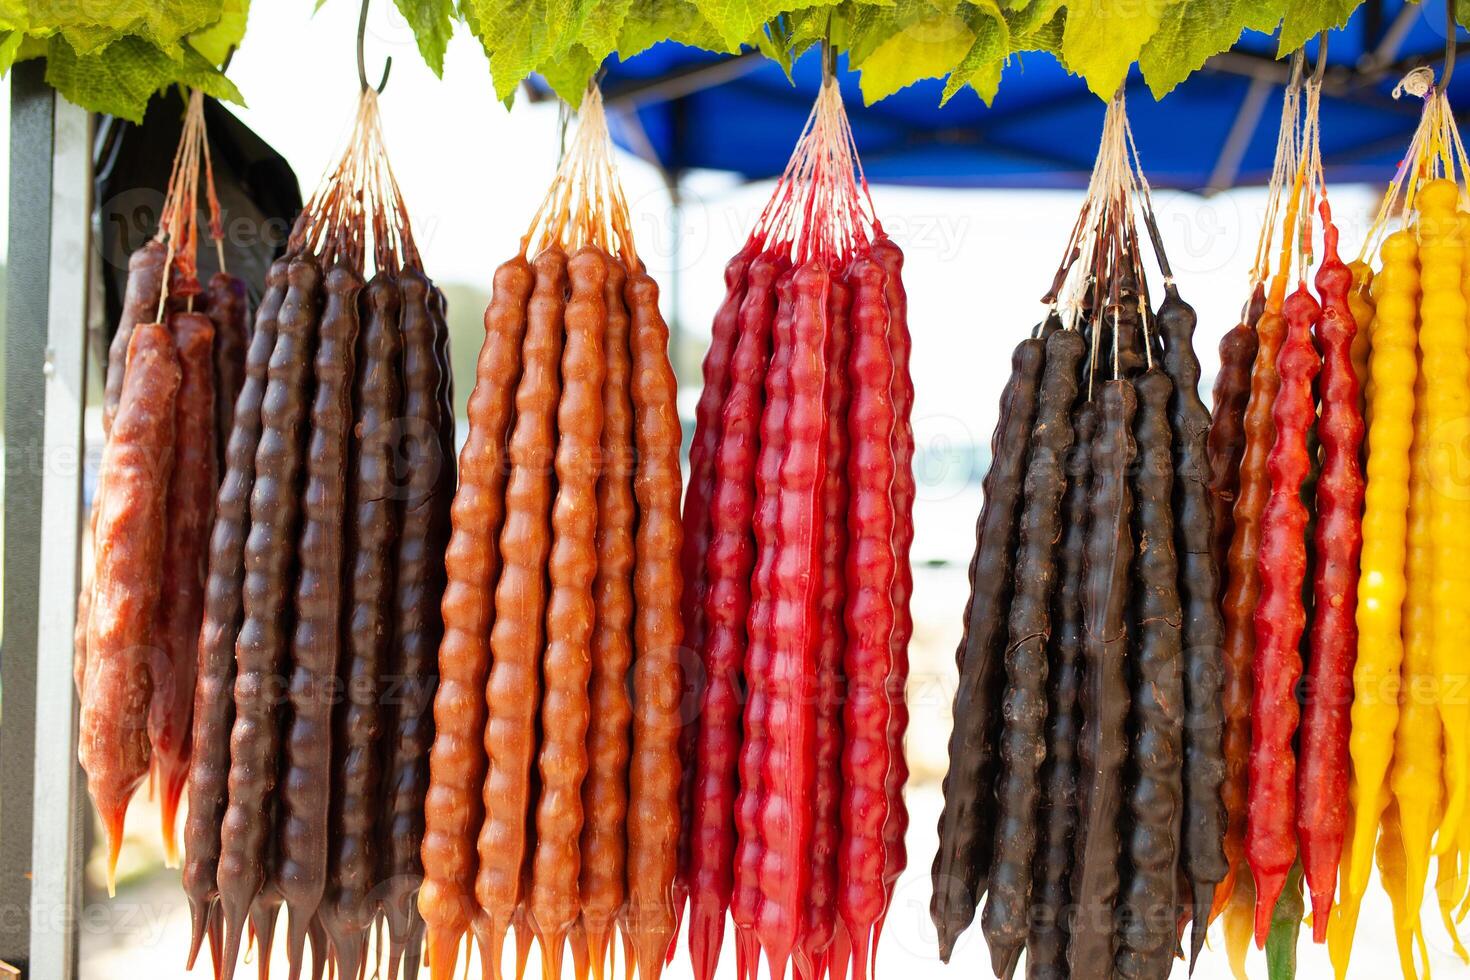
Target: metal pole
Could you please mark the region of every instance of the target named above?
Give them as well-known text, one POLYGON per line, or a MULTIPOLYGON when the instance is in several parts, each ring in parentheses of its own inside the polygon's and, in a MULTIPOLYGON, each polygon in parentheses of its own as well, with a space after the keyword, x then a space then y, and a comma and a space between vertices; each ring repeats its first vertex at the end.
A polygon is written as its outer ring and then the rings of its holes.
POLYGON ((83 515, 84 411, 88 362, 87 319, 90 276, 92 192, 92 118, 88 112, 56 96, 52 182, 50 272, 42 502, 39 615, 37 648, 47 653, 38 663, 36 695, 35 810, 41 816, 34 827, 31 932, 32 976, 69 980, 77 974, 77 943, 84 857, 83 822, 87 812, 77 751, 77 707, 69 658, 74 632, 83 515))
POLYGON ((33 837, 37 660, 45 403, 44 371, 48 307, 54 94, 44 83, 44 65, 38 61, 17 63, 11 73, 9 224, 5 358, 5 429, 3 577, 0 643, 0 785, 5 788, 0 811, 0 959, 30 976, 33 837))
POLYGON ((0 639, 0 802, 0 957, 28 976, 69 980, 76 975, 77 933, 81 880, 81 782, 76 761, 76 718, 70 666, 82 514, 83 426, 91 201, 91 120, 86 112, 59 99, 44 83, 44 65, 24 62, 12 71, 10 216, 5 364, 5 418, 3 635, 0 639))
POLYGON ((685 341, 681 313, 683 269, 683 223, 684 219, 681 176, 678 170, 664 170, 664 176, 670 203, 670 268, 667 282, 670 338, 669 357, 677 373, 682 367, 681 357, 685 341))
POLYGON ((1252 79, 1246 94, 1219 155, 1207 187, 1207 194, 1228 190, 1238 177, 1242 161, 1262 115, 1268 98, 1274 87, 1271 82, 1259 77, 1252 79))

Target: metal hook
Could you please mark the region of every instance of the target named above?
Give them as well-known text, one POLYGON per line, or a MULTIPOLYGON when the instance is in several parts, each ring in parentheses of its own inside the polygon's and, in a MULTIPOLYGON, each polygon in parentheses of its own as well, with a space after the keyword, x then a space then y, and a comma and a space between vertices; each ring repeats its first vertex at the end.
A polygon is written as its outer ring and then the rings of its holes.
POLYGON ((1299 89, 1304 68, 1305 57, 1303 48, 1298 48, 1292 55, 1288 85, 1288 89, 1299 89))
POLYGON ((1454 68, 1456 51, 1458 43, 1457 35, 1458 27, 1456 14, 1457 10, 1457 0, 1446 0, 1446 44, 1443 70, 1440 85, 1441 90, 1447 92, 1454 68))
POLYGON ((831 35, 833 14, 829 11, 822 42, 821 53, 823 85, 834 81, 836 76, 837 54, 837 48, 832 44, 831 35))
MULTIPOLYGON (((366 73, 364 47, 369 6, 370 0, 362 0, 356 42, 357 69, 362 92, 366 92, 372 87, 368 81, 366 73)), ((375 90, 380 95, 386 86, 392 66, 392 55, 386 58, 381 79, 375 90)))
POLYGON ((1328 33, 1324 31, 1319 34, 1319 46, 1317 54, 1316 64, 1312 80, 1313 84, 1320 86, 1324 78, 1327 65, 1328 33))

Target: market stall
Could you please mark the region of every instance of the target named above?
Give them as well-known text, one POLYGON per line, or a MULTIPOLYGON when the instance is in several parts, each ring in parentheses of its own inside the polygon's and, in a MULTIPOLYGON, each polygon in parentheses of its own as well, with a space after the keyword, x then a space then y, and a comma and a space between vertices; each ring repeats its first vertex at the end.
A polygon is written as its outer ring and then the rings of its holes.
POLYGON ((11 227, 7 293, 4 638, 0 651, 0 961, 34 977, 75 977, 84 821, 99 818, 109 891, 134 797, 158 795, 162 854, 181 870, 194 935, 178 959, 227 979, 282 950, 292 973, 453 977, 460 968, 541 973, 719 976, 725 947, 741 980, 875 975, 905 870, 923 865, 937 942, 924 956, 947 960, 973 921, 996 977, 1163 978, 1194 969, 1215 926, 1236 977, 1254 941, 1274 978, 1297 975, 1299 949, 1346 974, 1369 889, 1386 891, 1404 976, 1427 972, 1431 931, 1468 964, 1457 934, 1470 902, 1470 727, 1458 641, 1470 621, 1462 433, 1470 414, 1466 157, 1459 134, 1456 11, 1387 3, 1214 14, 1190 0, 1151 13, 1066 3, 764 8, 760 4, 398 5, 436 74, 455 25, 481 40, 497 96, 566 100, 560 158, 543 195, 515 193, 527 216, 518 249, 496 269, 473 376, 454 377, 444 291, 427 276, 377 97, 392 72, 369 72, 363 3, 356 36, 359 91, 346 145, 280 236, 243 263, 226 251, 207 100, 238 100, 230 53, 256 43, 242 5, 200 3, 105 21, 42 4, 0 22, 0 65, 11 77, 11 227), (884 229, 880 182, 1082 190, 1075 225, 1055 229, 1061 261, 1019 288, 1041 296, 1034 322, 1004 328, 1018 339, 1000 404, 964 603, 937 851, 915 854, 906 797, 916 495, 913 349, 939 337, 912 317, 903 250, 884 229), (676 202, 687 170, 717 168, 775 183, 725 272, 695 408, 681 420, 669 330, 616 164, 615 142, 659 167, 676 202), (158 88, 186 91, 156 227, 127 254, 100 352, 86 340, 95 300, 94 111, 139 121, 158 88), (1241 181, 1267 188, 1239 323, 1215 352, 1195 349, 1196 314, 1173 270, 1153 187, 1220 190, 1241 181), (1328 193, 1349 180, 1387 187, 1370 227, 1343 243, 1328 193), (98 490, 83 497, 88 373, 102 400, 98 490), (454 389, 471 392, 457 435, 454 389))

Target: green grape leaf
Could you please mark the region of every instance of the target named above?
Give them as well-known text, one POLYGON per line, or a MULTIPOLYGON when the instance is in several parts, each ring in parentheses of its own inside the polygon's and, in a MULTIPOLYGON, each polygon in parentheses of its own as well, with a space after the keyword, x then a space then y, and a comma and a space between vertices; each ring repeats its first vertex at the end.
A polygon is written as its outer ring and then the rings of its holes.
POLYGON ((464 0, 462 7, 468 21, 489 57, 492 82, 498 99, 510 100, 520 82, 539 67, 563 56, 580 31, 588 6, 578 0, 464 0))
POLYGON ((9 30, 0 35, 0 75, 8 74, 16 61, 26 35, 19 31, 9 30))
POLYGON ((1132 3, 1102 3, 1087 0, 1068 6, 1062 46, 1063 56, 1068 69, 1083 77, 1092 92, 1105 100, 1111 99, 1127 75, 1129 69, 1146 43, 1155 33, 1168 6, 1167 1, 1132 3))
POLYGON ((436 76, 442 78, 445 53, 453 31, 455 12, 453 0, 395 0, 396 7, 414 33, 416 42, 422 57, 436 76))
POLYGON ((633 4, 633 0, 598 0, 586 14, 578 39, 584 49, 600 61, 617 49, 620 34, 633 4))
POLYGON ((878 45, 862 62, 860 83, 865 103, 872 104, 921 79, 941 76, 967 56, 975 41, 975 35, 959 15, 936 13, 903 28, 878 45))
POLYGON ((768 59, 780 66, 788 81, 792 79, 792 71, 794 56, 790 35, 778 20, 768 23, 756 31, 750 40, 751 45, 757 49, 768 59))
POLYGON ((840 0, 690 0, 694 8, 716 31, 728 47, 735 48, 744 43, 751 43, 763 26, 780 15, 787 14, 813 7, 831 7, 840 0))
MULTIPOLYGON (((834 25, 834 43, 847 53, 849 70, 861 70, 866 61, 879 47, 896 38, 909 28, 938 13, 926 0, 896 0, 892 5, 870 5, 858 2, 851 4, 843 31, 839 34, 834 25)), ((964 55, 960 52, 955 57, 955 63, 964 55)))
POLYGON ((579 108, 590 80, 597 71, 602 59, 593 56, 581 43, 576 43, 560 57, 540 67, 539 72, 556 94, 573 108, 579 108))
POLYGON ((628 10, 620 32, 617 50, 621 59, 631 58, 659 42, 668 39, 699 48, 724 53, 735 53, 739 51, 739 43, 729 44, 706 18, 685 0, 639 0, 628 10))
POLYGON ((126 37, 97 52, 79 55, 61 34, 52 38, 47 49, 46 81, 62 95, 86 109, 140 122, 150 98, 158 90, 174 83, 198 88, 208 95, 242 104, 244 100, 235 85, 202 55, 187 45, 181 47, 182 57, 176 61, 141 38, 126 37))
POLYGON ((1166 10, 1157 31, 1145 46, 1139 57, 1139 65, 1155 98, 1160 99, 1217 53, 1228 50, 1246 29, 1272 32, 1280 18, 1280 6, 1272 0, 1181 0, 1166 10))
MULTIPOLYGON (((1058 4, 1047 21, 1030 30, 1020 32, 1014 22, 1011 26, 1012 40, 1012 54, 1031 51, 1040 51, 1050 53, 1060 59, 1062 42, 1065 28, 1066 12, 1058 4)), ((1049 5, 1057 0, 1045 0, 1049 5)))
POLYGON ((223 0, 109 0, 105 4, 83 0, 28 0, 22 4, 7 4, 4 26, 21 26, 29 33, 46 35, 60 33, 78 55, 91 54, 120 39, 132 36, 146 41, 170 58, 183 59, 181 40, 187 35, 206 28, 220 20, 223 12, 223 0), (24 10, 21 18, 13 15, 16 10, 24 10))
POLYGON ((1353 12, 1360 4, 1362 0, 1288 0, 1282 22, 1277 57, 1283 57, 1296 51, 1319 32, 1334 29, 1345 24, 1353 12))
POLYGON ((1064 0, 1033 0, 1021 6, 1008 6, 1000 4, 1010 32, 1014 36, 1022 36, 1035 33, 1057 19, 1056 14, 1064 7, 1064 0))
POLYGON ((749 38, 777 11, 770 10, 771 4, 758 0, 692 0, 693 5, 699 13, 716 31, 728 46, 736 47, 749 38))
POLYGON ((967 85, 973 86, 987 104, 993 101, 998 87, 1002 68, 1011 46, 1010 28, 1002 11, 993 3, 968 5, 965 22, 973 37, 972 43, 961 61, 950 73, 941 97, 941 105, 949 101, 959 90, 967 85))
POLYGON ((220 19, 208 28, 191 34, 189 38, 189 44, 212 64, 222 65, 233 49, 238 47, 244 36, 247 26, 250 0, 225 0, 220 19))

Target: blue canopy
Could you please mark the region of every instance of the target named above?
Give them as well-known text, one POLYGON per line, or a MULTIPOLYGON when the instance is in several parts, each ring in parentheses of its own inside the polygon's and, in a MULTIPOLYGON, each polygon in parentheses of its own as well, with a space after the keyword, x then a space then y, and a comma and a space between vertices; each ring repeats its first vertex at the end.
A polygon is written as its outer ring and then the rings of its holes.
MULTIPOLYGON (((968 89, 940 108, 941 80, 922 81, 872 106, 863 107, 857 74, 838 67, 865 171, 873 181, 934 186, 1064 188, 1084 185, 1093 163, 1105 105, 1047 54, 1019 56, 1006 68, 994 106, 988 108, 968 89)), ((820 58, 812 50, 796 64, 794 86, 777 65, 752 52, 725 57, 664 42, 628 61, 610 64, 602 85, 617 142, 672 174, 696 168, 732 171, 752 180, 780 174, 820 84, 820 58)), ((1128 80, 1130 115, 1149 180, 1159 186, 1201 191, 1267 181, 1272 167, 1287 61, 1275 61, 1276 41, 1272 37, 1248 32, 1232 51, 1217 56, 1162 101, 1155 101, 1135 67, 1128 80)), ((1394 84, 1412 67, 1440 62, 1445 48, 1443 0, 1414 4, 1386 0, 1366 0, 1345 27, 1331 34, 1322 103, 1322 146, 1329 177, 1336 182, 1387 180, 1406 146, 1422 107, 1418 98, 1392 98, 1394 84)), ((1470 110, 1469 64, 1452 79, 1452 95, 1470 110)), ((1316 41, 1307 46, 1308 65, 1315 64, 1316 41)))

